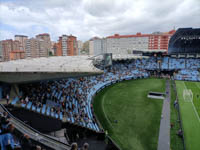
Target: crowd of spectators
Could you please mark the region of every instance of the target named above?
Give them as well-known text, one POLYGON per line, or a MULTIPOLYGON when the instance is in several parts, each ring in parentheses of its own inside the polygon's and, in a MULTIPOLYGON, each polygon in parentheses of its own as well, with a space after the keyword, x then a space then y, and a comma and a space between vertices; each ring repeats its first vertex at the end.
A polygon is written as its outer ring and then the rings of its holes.
POLYGON ((130 78, 147 77, 148 75, 146 71, 142 69, 136 69, 133 62, 114 63, 111 67, 105 69, 103 75, 85 77, 75 78, 71 78, 53 81, 45 81, 38 83, 34 83, 26 85, 22 85, 20 89, 21 93, 22 93, 19 99, 23 107, 28 108, 30 103, 33 111, 33 106, 35 111, 37 111, 39 107, 39 112, 41 113, 45 105, 45 114, 60 119, 66 119, 66 121, 90 128, 97 131, 100 131, 95 118, 92 113, 91 93, 95 92, 102 86, 100 85, 110 81, 115 82, 119 80, 122 80, 129 77, 130 78))

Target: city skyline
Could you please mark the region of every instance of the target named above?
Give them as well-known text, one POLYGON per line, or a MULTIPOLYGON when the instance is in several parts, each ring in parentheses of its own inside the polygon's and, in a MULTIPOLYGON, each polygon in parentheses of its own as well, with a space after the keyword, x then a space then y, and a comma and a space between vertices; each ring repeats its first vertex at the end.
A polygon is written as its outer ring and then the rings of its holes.
POLYGON ((157 31, 165 32, 174 28, 185 27, 198 27, 200 23, 199 19, 200 13, 200 1, 196 0, 186 0, 182 1, 178 0, 171 0, 160 3, 156 0, 150 2, 146 0, 138 1, 126 1, 118 0, 117 2, 113 0, 105 1, 107 0, 95 1, 88 0, 68 1, 61 0, 55 1, 51 0, 45 1, 34 0, 34 2, 18 0, 1 0, 0 8, 0 40, 9 39, 13 39, 14 35, 19 34, 26 35, 29 37, 42 33, 50 33, 52 41, 57 41, 60 35, 66 34, 69 35, 71 34, 76 36, 80 40, 85 41, 95 36, 104 37, 117 33, 120 34, 136 34, 137 32, 150 33, 157 31))

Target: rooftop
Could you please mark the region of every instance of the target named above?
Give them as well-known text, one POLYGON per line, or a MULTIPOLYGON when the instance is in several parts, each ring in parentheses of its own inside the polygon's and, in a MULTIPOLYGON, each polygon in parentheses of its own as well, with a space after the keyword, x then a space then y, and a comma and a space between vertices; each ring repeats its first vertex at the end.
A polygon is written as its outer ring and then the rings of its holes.
POLYGON ((100 72, 100 70, 99 70, 93 66, 92 61, 88 59, 90 57, 86 56, 58 56, 56 57, 44 57, 36 58, 24 59, 6 62, 1 62, 0 65, 0 72, 62 72, 100 72))

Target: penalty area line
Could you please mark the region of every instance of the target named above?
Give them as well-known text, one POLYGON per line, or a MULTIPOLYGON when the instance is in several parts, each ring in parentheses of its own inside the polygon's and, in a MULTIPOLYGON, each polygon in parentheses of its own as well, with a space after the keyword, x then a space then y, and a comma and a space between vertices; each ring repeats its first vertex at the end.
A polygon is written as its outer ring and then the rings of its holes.
MULTIPOLYGON (((195 112, 195 114, 200 124, 200 119, 197 111, 194 105, 193 100, 192 98, 191 104, 192 102, 193 109, 195 112)), ((188 88, 186 87, 185 82, 183 82, 186 89, 188 88)))

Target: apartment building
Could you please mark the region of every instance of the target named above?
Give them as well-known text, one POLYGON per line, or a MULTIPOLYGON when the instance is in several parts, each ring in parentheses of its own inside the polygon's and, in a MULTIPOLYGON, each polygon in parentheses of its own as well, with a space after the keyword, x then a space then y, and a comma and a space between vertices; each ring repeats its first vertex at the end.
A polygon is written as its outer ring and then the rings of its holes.
POLYGON ((21 50, 15 50, 11 52, 10 53, 10 60, 24 59, 25 57, 25 52, 21 50))
POLYGON ((79 55, 81 55, 81 51, 83 47, 83 42, 79 40, 77 42, 78 54, 79 55))
POLYGON ((9 61, 10 59, 10 54, 12 51, 19 50, 20 48, 20 42, 18 41, 13 40, 15 41, 12 40, 12 39, 9 39, 1 41, 1 45, 0 43, 1 47, 1 60, 4 61, 9 61))
POLYGON ((44 34, 40 34, 36 35, 36 38, 39 42, 39 57, 48 57, 49 53, 49 52, 51 49, 51 42, 50 35, 46 33, 42 33, 44 34))
POLYGON ((89 55, 94 55, 94 41, 93 40, 89 40, 89 55))
POLYGON ((25 49, 26 47, 25 56, 27 58, 36 58, 40 56, 39 51, 40 47, 40 43, 38 39, 34 38, 29 38, 31 39, 26 40, 26 44, 25 49))
POLYGON ((77 38, 75 36, 69 35, 70 36, 66 35, 63 35, 59 37, 58 43, 57 43, 54 45, 55 53, 56 56, 74 56, 78 54, 78 49, 77 38))
POLYGON ((0 62, 3 61, 3 57, 2 46, 2 41, 0 41, 0 62))
POLYGON ((97 55, 101 53, 105 53, 122 54, 131 54, 133 50, 168 50, 168 45, 170 38, 175 32, 175 30, 170 30, 172 31, 162 33, 160 32, 155 32, 151 34, 146 34, 138 33, 134 35, 122 35, 116 34, 112 36, 109 36, 105 38, 99 39, 101 38, 94 38, 91 40, 92 42, 90 49, 90 54, 93 55, 97 55))
POLYGON ((28 38, 28 36, 22 35, 15 35, 15 40, 20 42, 20 49, 18 50, 25 51, 26 41, 28 38))

